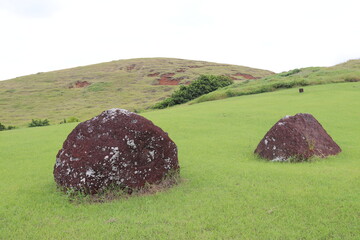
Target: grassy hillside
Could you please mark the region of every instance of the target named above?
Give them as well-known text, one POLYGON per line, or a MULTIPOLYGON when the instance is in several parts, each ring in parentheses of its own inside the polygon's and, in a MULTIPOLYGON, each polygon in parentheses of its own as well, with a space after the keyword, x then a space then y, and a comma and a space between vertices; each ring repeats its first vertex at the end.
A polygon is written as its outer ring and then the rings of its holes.
POLYGON ((125 108, 130 110, 146 108, 171 94, 178 84, 186 84, 192 81, 202 74, 228 75, 236 81, 240 81, 252 78, 259 78, 273 74, 269 71, 240 66, 188 60, 164 58, 149 58, 147 59, 138 59, 122 60, 75 68, 31 75, 0 82, 0 123, 7 125, 25 126, 33 118, 48 118, 52 124, 58 123, 65 118, 76 117, 82 120, 88 119, 103 110, 115 107, 125 108))
POLYGON ((353 109, 360 109, 360 83, 351 83, 308 86, 305 94, 299 94, 292 89, 263 94, 238 97, 187 106, 182 106, 142 114, 165 130, 178 146, 182 177, 184 181, 170 190, 153 195, 131 198, 100 204, 75 204, 68 201, 67 197, 56 189, 52 174, 56 154, 69 132, 74 128, 76 124, 69 124, 31 129, 27 128, 10 131, 0 132, 0 239, 191 239, 360 239, 360 209, 360 160, 359 113, 353 109), (282 116, 304 112, 313 114, 343 150, 340 155, 312 162, 294 164, 269 162, 255 158, 253 151, 268 129, 282 116))
POLYGON ((313 85, 333 83, 354 82, 360 82, 360 60, 350 60, 350 61, 331 67, 311 67, 293 70, 265 77, 259 80, 250 80, 242 81, 203 96, 193 101, 192 103, 196 103, 221 99, 237 96, 261 93, 274 91, 280 89, 304 86, 313 85))

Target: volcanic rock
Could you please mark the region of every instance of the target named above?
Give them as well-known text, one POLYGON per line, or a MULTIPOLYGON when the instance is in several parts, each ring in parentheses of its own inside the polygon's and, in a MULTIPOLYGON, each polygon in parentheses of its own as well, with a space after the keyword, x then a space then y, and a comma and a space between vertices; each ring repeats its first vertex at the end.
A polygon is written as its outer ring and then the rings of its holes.
POLYGON ((305 160, 313 156, 324 157, 331 155, 335 155, 342 151, 340 148, 327 133, 318 121, 310 114, 302 113, 293 116, 286 116, 278 121, 266 134, 257 147, 255 151, 256 154, 263 158, 274 161, 286 161, 290 158, 301 160, 305 160))
POLYGON ((81 123, 70 133, 56 157, 56 163, 54 167, 54 177, 57 184, 66 189, 72 189, 81 191, 92 194, 103 191, 109 187, 117 186, 122 189, 126 189, 130 192, 134 189, 142 188, 146 183, 153 184, 159 183, 168 175, 179 170, 177 154, 177 148, 175 144, 164 131, 145 118, 136 114, 123 109, 110 109, 91 119, 81 123))

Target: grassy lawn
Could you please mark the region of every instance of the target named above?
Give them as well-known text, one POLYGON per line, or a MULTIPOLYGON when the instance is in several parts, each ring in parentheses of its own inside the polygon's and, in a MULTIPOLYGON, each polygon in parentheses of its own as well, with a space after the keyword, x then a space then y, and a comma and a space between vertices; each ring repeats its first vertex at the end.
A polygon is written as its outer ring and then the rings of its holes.
POLYGON ((164 129, 177 144, 183 182, 167 191, 148 196, 133 197, 100 204, 76 204, 69 202, 67 196, 57 190, 52 175, 56 155, 67 135, 76 125, 70 124, 0 132, 0 239, 360 239, 360 209, 360 83, 350 83, 322 85, 305 87, 305 93, 299 94, 296 89, 281 90, 276 92, 245 96, 145 113, 143 115, 164 129), (340 155, 307 163, 294 164, 269 162, 258 159, 253 153, 258 143, 273 124, 283 116, 296 114, 300 112, 312 113, 344 151, 340 155))

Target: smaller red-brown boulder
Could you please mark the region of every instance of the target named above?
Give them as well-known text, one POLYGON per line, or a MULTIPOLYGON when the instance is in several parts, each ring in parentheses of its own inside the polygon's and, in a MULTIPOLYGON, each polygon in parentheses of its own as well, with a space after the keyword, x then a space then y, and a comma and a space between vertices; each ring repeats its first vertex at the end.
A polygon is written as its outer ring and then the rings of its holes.
POLYGON ((169 138, 168 134, 147 119, 141 116, 123 109, 110 109, 91 119, 81 123, 70 133, 56 157, 56 162, 54 168, 54 177, 57 184, 63 188, 77 190, 92 194, 105 190, 109 187, 117 186, 122 189, 126 189, 130 192, 135 189, 143 188, 146 183, 153 184, 159 183, 170 173, 177 172, 179 168, 177 154, 177 148, 174 142, 169 138))
POLYGON ((278 121, 266 134, 257 147, 255 151, 256 154, 263 158, 274 161, 286 161, 290 159, 305 160, 313 156, 321 157, 322 158, 331 155, 335 155, 341 152, 340 148, 327 133, 319 122, 310 114, 302 113, 293 116, 286 116, 278 121))

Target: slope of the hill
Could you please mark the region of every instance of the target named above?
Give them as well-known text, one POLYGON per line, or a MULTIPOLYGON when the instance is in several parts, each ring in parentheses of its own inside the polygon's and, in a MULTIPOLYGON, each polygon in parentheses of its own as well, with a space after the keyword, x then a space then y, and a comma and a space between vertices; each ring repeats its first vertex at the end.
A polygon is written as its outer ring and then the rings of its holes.
POLYGON ((248 80, 236 83, 230 86, 218 90, 202 96, 191 103, 196 103, 221 99, 237 96, 261 93, 274 91, 278 89, 290 88, 294 87, 332 83, 351 82, 360 82, 360 59, 357 60, 352 60, 330 67, 311 67, 299 69, 295 69, 290 71, 272 75, 271 76, 267 76, 259 80, 248 80))
POLYGON ((69 69, 31 75, 0 82, 0 122, 6 125, 24 125, 34 118, 48 118, 51 123, 59 123, 62 119, 74 116, 83 120, 97 114, 105 109, 116 107, 126 108, 131 110, 148 107, 171 94, 178 84, 187 84, 195 79, 201 74, 228 75, 236 81, 261 78, 273 74, 269 71, 241 66, 179 59, 163 58, 145 58, 139 59, 121 60, 69 69))

